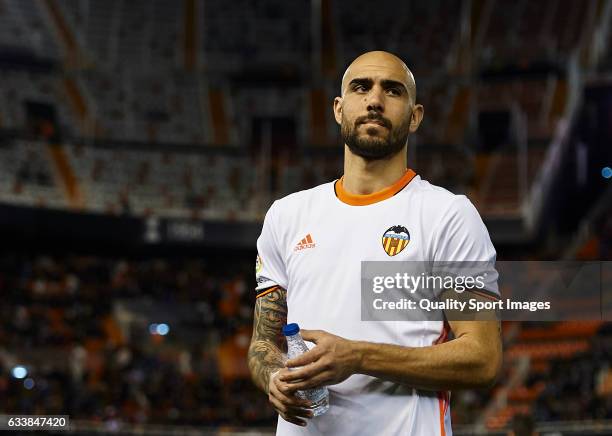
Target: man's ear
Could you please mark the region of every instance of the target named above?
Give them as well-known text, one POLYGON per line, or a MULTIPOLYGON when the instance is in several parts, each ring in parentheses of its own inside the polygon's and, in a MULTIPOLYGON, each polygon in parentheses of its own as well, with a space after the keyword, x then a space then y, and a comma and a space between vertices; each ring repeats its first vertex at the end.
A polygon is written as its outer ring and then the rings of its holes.
POLYGON ((342 105, 343 101, 342 97, 335 97, 334 99, 333 106, 334 116, 336 121, 338 125, 341 125, 342 115, 342 105))
POLYGON ((416 104, 413 109, 410 122, 410 132, 413 133, 417 130, 423 118, 424 114, 424 109, 422 105, 420 104, 416 104))

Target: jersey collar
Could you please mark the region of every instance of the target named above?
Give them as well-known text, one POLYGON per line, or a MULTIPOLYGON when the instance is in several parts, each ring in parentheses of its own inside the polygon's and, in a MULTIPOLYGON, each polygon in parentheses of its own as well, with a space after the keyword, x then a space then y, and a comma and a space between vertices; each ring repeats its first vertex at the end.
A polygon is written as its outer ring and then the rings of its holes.
POLYGON ((385 188, 380 191, 369 194, 362 195, 349 193, 343 187, 343 176, 335 182, 334 187, 336 195, 340 201, 352 206, 363 206, 373 204, 388 199, 396 194, 409 184, 416 174, 412 169, 407 169, 404 175, 396 182, 392 185, 385 188))

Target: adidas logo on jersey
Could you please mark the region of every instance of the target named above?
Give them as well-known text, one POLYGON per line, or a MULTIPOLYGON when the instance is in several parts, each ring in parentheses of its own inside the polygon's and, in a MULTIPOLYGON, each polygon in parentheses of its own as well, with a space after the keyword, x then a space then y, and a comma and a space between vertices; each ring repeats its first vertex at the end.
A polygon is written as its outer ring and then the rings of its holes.
POLYGON ((316 244, 314 242, 310 234, 309 234, 299 242, 294 249, 295 252, 300 251, 305 249, 314 248, 316 244))

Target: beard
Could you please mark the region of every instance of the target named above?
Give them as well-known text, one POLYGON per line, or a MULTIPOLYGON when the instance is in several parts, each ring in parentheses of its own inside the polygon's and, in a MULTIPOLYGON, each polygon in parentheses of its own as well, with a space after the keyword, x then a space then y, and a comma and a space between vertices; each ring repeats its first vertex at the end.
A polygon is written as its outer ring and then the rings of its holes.
POLYGON ((394 128, 390 120, 386 119, 379 112, 370 111, 367 116, 358 117, 353 124, 343 117, 341 125, 341 133, 344 142, 352 153, 361 157, 369 161, 387 159, 393 157, 405 147, 409 135, 410 121, 411 117, 409 117, 398 126, 394 128), (366 128, 367 135, 359 135, 357 131, 360 125, 369 120, 375 120, 382 123, 388 130, 387 138, 380 136, 380 129, 374 128, 366 128))

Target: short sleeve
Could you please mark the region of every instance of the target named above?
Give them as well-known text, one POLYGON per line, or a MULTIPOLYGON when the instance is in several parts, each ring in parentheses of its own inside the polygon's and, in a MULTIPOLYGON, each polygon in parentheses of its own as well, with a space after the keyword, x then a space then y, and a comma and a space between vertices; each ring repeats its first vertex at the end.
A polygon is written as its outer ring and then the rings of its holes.
POLYGON ((259 297, 264 295, 273 288, 279 286, 286 289, 287 283, 286 269, 281 249, 278 243, 277 234, 278 229, 277 204, 275 201, 268 211, 264 220, 262 231, 257 241, 256 280, 256 296, 259 297))
POLYGON ((488 231, 475 207, 465 196, 456 196, 435 229, 433 245, 433 258, 434 264, 442 265, 455 271, 474 276, 479 275, 484 277, 484 290, 499 296, 498 283, 498 274, 495 268, 496 252, 491 241, 488 231))

